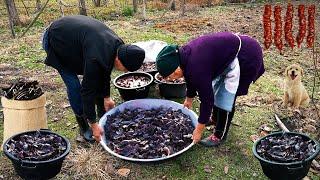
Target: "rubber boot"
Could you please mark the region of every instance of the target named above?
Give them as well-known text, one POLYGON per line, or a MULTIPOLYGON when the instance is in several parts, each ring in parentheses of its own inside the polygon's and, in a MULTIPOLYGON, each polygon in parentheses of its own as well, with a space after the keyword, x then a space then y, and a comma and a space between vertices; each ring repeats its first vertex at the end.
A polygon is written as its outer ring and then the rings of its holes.
POLYGON ((83 117, 76 115, 76 119, 79 126, 80 134, 80 135, 84 137, 85 140, 89 142, 93 142, 94 140, 92 131, 85 119, 83 117))

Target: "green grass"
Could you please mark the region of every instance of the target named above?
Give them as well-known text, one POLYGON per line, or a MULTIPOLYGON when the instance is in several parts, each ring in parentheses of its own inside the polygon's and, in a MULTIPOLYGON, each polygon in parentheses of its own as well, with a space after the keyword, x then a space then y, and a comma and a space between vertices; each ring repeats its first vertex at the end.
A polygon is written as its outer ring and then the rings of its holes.
MULTIPOLYGON (((238 111, 235 115, 234 121, 238 124, 245 124, 245 126, 237 127, 239 126, 232 126, 229 132, 228 141, 218 148, 207 148, 196 144, 193 148, 177 158, 158 164, 147 164, 140 167, 144 178, 152 178, 165 176, 170 179, 246 179, 266 179, 260 170, 260 166, 257 160, 252 156, 251 149, 253 144, 250 139, 250 135, 257 133, 257 127, 264 123, 267 123, 270 118, 270 113, 266 108, 265 110, 258 108, 251 109, 245 108, 243 113, 238 111), (204 171, 205 165, 211 167, 211 174, 204 171), (224 171, 225 166, 229 166, 229 170, 226 175, 224 171), (249 162, 251 163, 244 163, 249 162)), ((205 135, 209 135, 208 130, 205 135)))

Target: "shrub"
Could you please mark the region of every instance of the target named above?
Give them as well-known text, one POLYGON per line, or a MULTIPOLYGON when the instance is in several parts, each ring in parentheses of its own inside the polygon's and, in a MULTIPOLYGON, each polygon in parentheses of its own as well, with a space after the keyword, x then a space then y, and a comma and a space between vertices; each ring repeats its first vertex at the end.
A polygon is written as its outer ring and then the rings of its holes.
POLYGON ((122 8, 122 15, 125 16, 133 16, 134 12, 132 7, 126 6, 122 8))

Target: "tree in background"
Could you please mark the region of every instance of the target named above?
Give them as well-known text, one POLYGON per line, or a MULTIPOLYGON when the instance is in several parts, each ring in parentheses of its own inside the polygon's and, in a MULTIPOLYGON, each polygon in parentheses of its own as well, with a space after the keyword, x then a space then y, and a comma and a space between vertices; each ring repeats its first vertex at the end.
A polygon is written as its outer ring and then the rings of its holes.
POLYGON ((147 20, 146 12, 147 4, 147 0, 143 0, 143 8, 142 12, 143 20, 147 20))
POLYGON ((134 13, 136 13, 138 8, 138 0, 134 0, 132 1, 133 5, 133 9, 134 13))
POLYGON ((175 0, 171 0, 168 5, 168 8, 173 11, 177 10, 176 9, 175 0))
POLYGON ((36 7, 38 13, 41 9, 41 1, 40 0, 36 0, 36 7))
POLYGON ((184 16, 185 15, 186 7, 186 0, 181 0, 181 16, 184 16))
POLYGON ((5 2, 8 14, 9 22, 10 23, 12 23, 12 25, 21 25, 21 21, 20 21, 18 12, 16 8, 14 0, 5 0, 5 2))
POLYGON ((85 0, 79 0, 79 13, 80 15, 84 15, 87 16, 87 14, 85 0))
POLYGON ((95 6, 96 7, 100 7, 101 5, 101 0, 92 0, 95 6))

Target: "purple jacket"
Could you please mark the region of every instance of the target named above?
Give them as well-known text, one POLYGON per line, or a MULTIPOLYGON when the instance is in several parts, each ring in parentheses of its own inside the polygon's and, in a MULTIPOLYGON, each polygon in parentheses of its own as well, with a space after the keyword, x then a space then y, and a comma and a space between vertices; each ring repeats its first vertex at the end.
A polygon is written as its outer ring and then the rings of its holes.
MULTIPOLYGON (((221 32, 205 35, 197 38, 191 41, 179 49, 180 55, 180 65, 183 71, 187 84, 187 97, 195 97, 197 91, 201 102, 200 107, 200 113, 198 122, 203 124, 207 123, 210 117, 214 103, 213 95, 212 82, 217 76, 223 72, 234 59, 237 53, 239 45, 239 39, 233 34, 229 32, 221 32)), ((258 42, 249 36, 241 35, 242 45, 238 57, 240 68, 240 81, 236 96, 247 95, 250 84, 258 79, 265 71, 263 61, 262 49, 258 42)))

